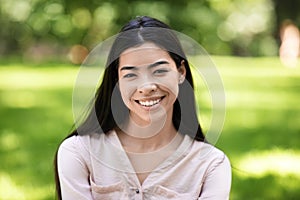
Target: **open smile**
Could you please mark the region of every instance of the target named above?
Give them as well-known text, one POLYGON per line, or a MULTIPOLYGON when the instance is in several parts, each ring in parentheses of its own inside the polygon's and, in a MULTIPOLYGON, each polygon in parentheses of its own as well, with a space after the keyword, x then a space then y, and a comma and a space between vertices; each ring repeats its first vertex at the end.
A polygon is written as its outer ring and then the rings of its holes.
POLYGON ((142 106, 149 107, 153 106, 161 102, 161 100, 166 96, 162 96, 164 97, 155 98, 147 100, 135 100, 135 102, 136 102, 142 106))

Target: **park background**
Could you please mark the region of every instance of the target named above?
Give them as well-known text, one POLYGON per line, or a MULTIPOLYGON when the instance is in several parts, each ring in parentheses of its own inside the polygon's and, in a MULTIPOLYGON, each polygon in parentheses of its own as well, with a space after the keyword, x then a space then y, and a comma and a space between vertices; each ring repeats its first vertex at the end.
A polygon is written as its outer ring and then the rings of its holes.
MULTIPOLYGON (((123 24, 136 16, 148 15, 162 20, 178 31, 191 37, 204 47, 217 67, 223 80, 226 96, 226 117, 223 130, 216 146, 226 152, 231 161, 233 172, 231 200, 300 199, 300 193, 300 66, 298 61, 299 51, 300 1, 294 0, 190 0, 148 1, 112 0, 108 1, 94 0, 0 0, 0 199, 32 200, 39 199, 54 199, 53 158, 58 145, 71 129, 73 124, 72 103, 72 91, 80 65, 86 56, 97 44, 118 32, 123 24)), ((202 98, 200 89, 197 94, 198 105, 202 111, 200 118, 206 127, 211 116, 209 99, 202 98)))

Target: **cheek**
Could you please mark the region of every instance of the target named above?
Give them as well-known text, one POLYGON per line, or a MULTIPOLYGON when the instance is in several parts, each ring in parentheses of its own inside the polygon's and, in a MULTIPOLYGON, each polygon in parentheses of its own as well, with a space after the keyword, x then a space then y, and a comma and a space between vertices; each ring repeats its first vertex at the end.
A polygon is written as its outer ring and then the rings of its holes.
POLYGON ((125 104, 128 105, 128 103, 130 100, 136 88, 137 87, 133 84, 131 84, 120 81, 119 84, 119 88, 121 95, 122 98, 125 104))
POLYGON ((176 74, 172 74, 172 76, 165 77, 163 78, 157 79, 157 83, 162 86, 165 90, 168 90, 171 94, 172 95, 176 96, 177 98, 179 90, 178 80, 177 82, 178 76, 176 74))
POLYGON ((174 96, 174 98, 177 98, 179 92, 179 88, 177 84, 174 84, 174 81, 172 84, 166 85, 165 86, 169 91, 171 96, 174 96))

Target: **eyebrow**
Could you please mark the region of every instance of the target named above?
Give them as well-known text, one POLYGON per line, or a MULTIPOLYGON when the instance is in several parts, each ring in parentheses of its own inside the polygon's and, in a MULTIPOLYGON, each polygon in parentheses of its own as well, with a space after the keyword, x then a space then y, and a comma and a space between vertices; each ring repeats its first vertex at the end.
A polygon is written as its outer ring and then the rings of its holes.
POLYGON ((156 62, 152 64, 149 65, 148 68, 152 68, 163 64, 169 64, 169 62, 165 61, 160 61, 156 62))
MULTIPOLYGON (((153 63, 147 66, 147 68, 153 68, 163 64, 169 64, 169 62, 167 61, 159 61, 154 63, 153 63)), ((135 66, 124 66, 119 70, 123 71, 121 70, 137 70, 139 69, 135 66)))

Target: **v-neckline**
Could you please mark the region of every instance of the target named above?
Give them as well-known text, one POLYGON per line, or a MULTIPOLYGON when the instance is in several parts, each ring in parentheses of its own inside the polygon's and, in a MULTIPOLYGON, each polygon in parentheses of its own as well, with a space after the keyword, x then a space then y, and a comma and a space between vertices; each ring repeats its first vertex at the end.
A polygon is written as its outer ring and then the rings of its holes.
POLYGON ((134 179, 136 183, 139 187, 145 186, 150 179, 155 178, 156 171, 161 171, 161 170, 167 167, 171 164, 173 163, 182 156, 186 154, 188 149, 191 145, 192 144, 192 140, 188 135, 184 135, 184 136, 180 143, 174 151, 164 160, 159 164, 152 170, 151 170, 147 176, 143 181, 144 182, 140 182, 138 175, 131 161, 122 144, 115 130, 112 130, 110 134, 111 134, 111 142, 112 142, 121 150, 120 152, 123 160, 122 165, 124 165, 125 169, 127 168, 129 172, 127 173, 134 177, 134 179))

